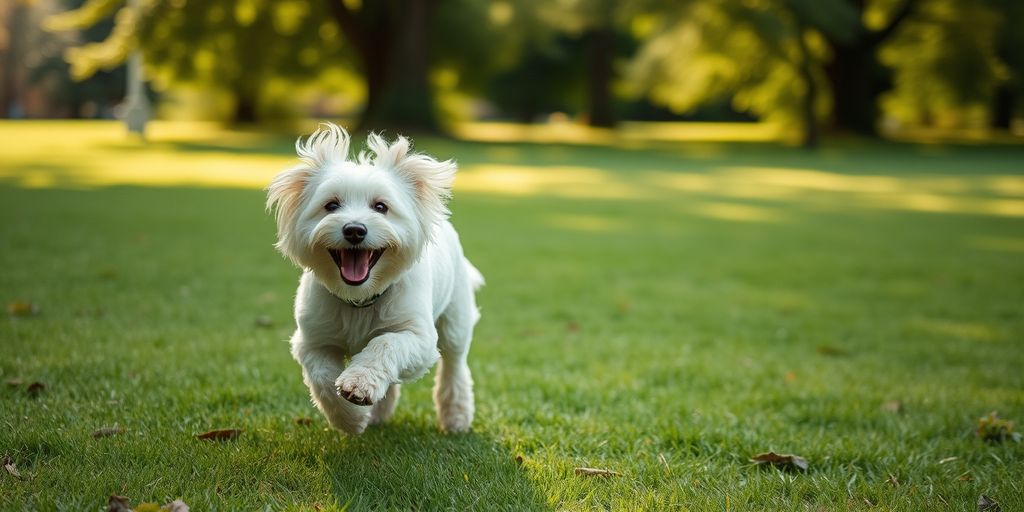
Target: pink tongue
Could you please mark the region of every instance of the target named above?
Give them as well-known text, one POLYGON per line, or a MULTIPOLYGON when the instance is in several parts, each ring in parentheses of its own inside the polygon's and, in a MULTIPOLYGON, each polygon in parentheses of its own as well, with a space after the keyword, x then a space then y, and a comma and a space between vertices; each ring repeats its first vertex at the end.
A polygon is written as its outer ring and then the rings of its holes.
POLYGON ((364 280, 367 276, 369 272, 369 266, 371 251, 367 250, 351 249, 346 249, 342 251, 340 268, 343 277, 348 281, 357 282, 364 280))

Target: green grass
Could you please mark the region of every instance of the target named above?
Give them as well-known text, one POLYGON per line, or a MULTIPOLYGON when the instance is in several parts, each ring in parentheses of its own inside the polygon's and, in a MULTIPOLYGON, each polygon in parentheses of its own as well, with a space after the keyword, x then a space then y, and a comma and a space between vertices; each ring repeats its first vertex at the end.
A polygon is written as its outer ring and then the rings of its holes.
POLYGON ((1024 421, 1024 152, 1021 146, 925 146, 845 142, 813 154, 762 144, 624 142, 613 147, 421 140, 419 146, 439 156, 458 158, 464 170, 451 208, 468 254, 489 280, 479 297, 483 312, 471 354, 479 407, 473 434, 444 436, 434 427, 429 377, 406 387, 393 423, 350 439, 330 430, 309 403, 298 366, 288 355, 291 299, 299 272, 272 250, 273 228, 255 183, 289 161, 289 138, 247 133, 167 134, 146 145, 122 140, 110 124, 6 123, 0 131, 0 301, 31 301, 42 307, 39 316, 0 319, 0 378, 45 382, 47 388, 34 398, 22 387, 0 386, 0 455, 12 458, 24 480, 0 472, 0 509, 98 510, 112 493, 161 504, 180 497, 196 510, 423 509, 974 510, 979 494, 991 495, 1006 511, 1024 509, 1024 445, 1014 442, 986 443, 973 436, 978 418, 994 409, 1010 420, 1024 421), (238 188, 166 183, 139 187, 150 172, 217 172, 221 163, 253 168, 238 188), (805 474, 754 467, 748 457, 769 450, 803 455, 811 465, 805 474), (211 428, 244 428, 238 440, 209 444, 193 436, 211 428), (576 466, 607 468, 623 474, 608 478, 576 476, 576 466), (121 435, 94 440, 92 430, 113 424, 126 429, 121 435), (900 413, 882 408, 891 399, 902 402, 900 413))

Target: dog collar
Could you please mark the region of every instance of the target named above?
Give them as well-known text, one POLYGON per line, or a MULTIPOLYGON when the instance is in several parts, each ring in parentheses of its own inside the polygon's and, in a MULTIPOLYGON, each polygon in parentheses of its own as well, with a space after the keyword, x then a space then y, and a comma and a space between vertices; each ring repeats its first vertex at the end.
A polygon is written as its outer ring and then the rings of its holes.
POLYGON ((353 307, 358 308, 363 308, 371 306, 382 296, 390 289, 388 288, 383 291, 377 294, 367 298, 359 300, 350 300, 335 296, 337 298, 343 302, 353 307))

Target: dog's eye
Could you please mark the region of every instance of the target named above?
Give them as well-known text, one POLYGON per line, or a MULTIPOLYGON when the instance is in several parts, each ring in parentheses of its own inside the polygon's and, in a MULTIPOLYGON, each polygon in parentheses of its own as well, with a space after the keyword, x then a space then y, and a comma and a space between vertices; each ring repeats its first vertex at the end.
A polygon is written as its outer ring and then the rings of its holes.
POLYGON ((328 212, 332 212, 340 208, 340 205, 338 201, 329 201, 324 207, 324 209, 328 212))
POLYGON ((387 213, 389 209, 387 205, 385 203, 381 202, 376 202, 378 203, 374 204, 373 209, 377 212, 382 214, 386 214, 387 213))

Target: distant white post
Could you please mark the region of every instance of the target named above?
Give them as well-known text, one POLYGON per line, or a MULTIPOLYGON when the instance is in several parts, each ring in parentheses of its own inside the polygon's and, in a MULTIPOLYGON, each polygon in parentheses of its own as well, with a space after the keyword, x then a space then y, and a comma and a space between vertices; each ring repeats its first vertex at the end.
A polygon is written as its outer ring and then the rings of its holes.
MULTIPOLYGON (((136 133, 144 137, 145 128, 150 112, 150 106, 144 90, 144 78, 142 51, 136 48, 132 53, 129 59, 127 74, 127 87, 126 108, 124 114, 124 118, 129 133, 136 133)), ((134 9, 140 9, 139 0, 129 0, 129 6, 134 9)))

